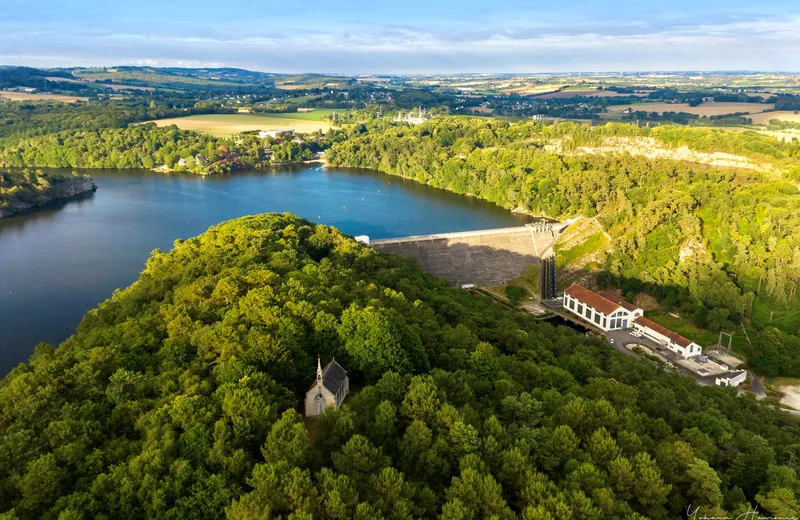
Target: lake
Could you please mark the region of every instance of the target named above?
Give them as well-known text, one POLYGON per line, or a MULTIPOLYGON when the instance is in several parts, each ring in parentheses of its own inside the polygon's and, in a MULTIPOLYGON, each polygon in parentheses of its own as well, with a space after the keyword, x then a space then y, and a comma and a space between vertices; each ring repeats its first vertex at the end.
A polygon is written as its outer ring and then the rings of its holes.
POLYGON ((0 377, 28 357, 38 342, 57 344, 71 335, 85 313, 110 296, 115 289, 126 287, 137 279, 152 249, 168 251, 176 239, 194 237, 217 223, 242 216, 267 212, 290 212, 315 222, 334 226, 351 235, 368 235, 372 239, 523 225, 532 218, 510 212, 488 202, 453 194, 398 178, 364 170, 326 169, 305 165, 219 177, 156 174, 149 172, 114 171, 90 172, 99 188, 97 192, 66 201, 58 201, 28 212, 0 220, 0 377))

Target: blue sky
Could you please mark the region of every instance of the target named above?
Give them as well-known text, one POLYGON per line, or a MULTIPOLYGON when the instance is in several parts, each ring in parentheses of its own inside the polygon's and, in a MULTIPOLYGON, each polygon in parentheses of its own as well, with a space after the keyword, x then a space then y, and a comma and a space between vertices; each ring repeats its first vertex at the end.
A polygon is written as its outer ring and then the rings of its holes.
POLYGON ((800 70, 800 0, 681 0, 529 1, 416 0, 359 2, 322 0, 262 2, 192 0, 61 1, 1 0, 0 5, 0 64, 45 66, 134 65, 175 66, 230 66, 277 72, 384 73, 525 72, 673 70, 800 70))

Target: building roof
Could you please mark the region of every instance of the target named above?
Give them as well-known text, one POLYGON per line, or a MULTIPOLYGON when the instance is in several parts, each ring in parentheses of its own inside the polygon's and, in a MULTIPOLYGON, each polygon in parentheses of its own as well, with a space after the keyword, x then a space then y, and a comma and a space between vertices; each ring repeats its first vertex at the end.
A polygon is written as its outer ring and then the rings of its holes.
POLYGON ((607 315, 611 314, 621 307, 618 304, 601 295, 583 287, 574 283, 564 292, 574 298, 607 315))
POLYGON ((633 304, 628 302, 623 298, 613 293, 606 291, 601 291, 599 294, 609 300, 617 304, 627 310, 632 312, 640 309, 633 304))
POLYGON ((684 347, 687 347, 693 343, 692 341, 679 334, 672 331, 644 317, 637 317, 634 321, 642 326, 647 327, 668 338, 678 344, 684 347))
POLYGON ((335 360, 331 360, 322 371, 322 382, 324 387, 335 395, 341 387, 344 381, 347 376, 347 372, 335 360))

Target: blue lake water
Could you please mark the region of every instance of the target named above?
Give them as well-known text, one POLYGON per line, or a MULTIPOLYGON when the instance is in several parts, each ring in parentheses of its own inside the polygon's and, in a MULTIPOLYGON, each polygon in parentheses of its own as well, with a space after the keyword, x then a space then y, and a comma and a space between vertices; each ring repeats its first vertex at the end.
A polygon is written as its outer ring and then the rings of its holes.
POLYGON ((209 178, 124 171, 90 172, 99 188, 97 192, 67 201, 58 201, 27 213, 0 220, 0 377, 18 363, 27 359, 37 342, 57 344, 72 334, 84 313, 111 295, 116 288, 126 287, 136 280, 152 249, 170 250, 175 239, 192 237, 225 220, 265 212, 291 212, 315 222, 335 226, 349 234, 379 238, 515 226, 531 221, 530 217, 512 213, 487 202, 446 192, 394 177, 362 170, 324 169, 303 166, 209 178))

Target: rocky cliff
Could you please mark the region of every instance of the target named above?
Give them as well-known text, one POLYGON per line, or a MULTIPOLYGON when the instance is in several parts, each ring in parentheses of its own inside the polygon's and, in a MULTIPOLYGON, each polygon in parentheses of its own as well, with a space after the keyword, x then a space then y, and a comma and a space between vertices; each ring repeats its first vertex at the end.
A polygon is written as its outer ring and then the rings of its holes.
POLYGON ((0 218, 4 218, 21 211, 47 203, 53 200, 71 197, 84 193, 97 190, 97 188, 92 179, 88 177, 78 177, 56 183, 42 193, 33 201, 27 201, 19 199, 14 200, 6 207, 0 207, 0 218))

